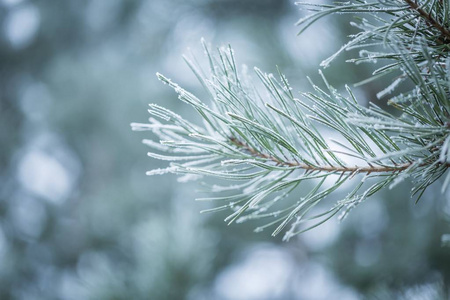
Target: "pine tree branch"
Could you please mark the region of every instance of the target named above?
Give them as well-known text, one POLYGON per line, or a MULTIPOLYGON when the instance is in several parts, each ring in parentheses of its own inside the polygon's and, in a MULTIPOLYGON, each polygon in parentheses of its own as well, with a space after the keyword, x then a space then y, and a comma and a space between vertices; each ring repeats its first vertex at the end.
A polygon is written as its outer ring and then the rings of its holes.
POLYGON ((450 40, 450 31, 438 22, 428 13, 419 6, 415 1, 409 0, 404 0, 411 8, 419 13, 429 24, 437 29, 444 35, 447 40, 450 40))
POLYGON ((160 80, 174 89, 180 100, 191 106, 200 114, 203 124, 193 124, 174 112, 154 104, 150 105, 150 124, 133 124, 133 130, 151 130, 160 140, 160 144, 146 140, 146 145, 163 154, 148 152, 151 157, 170 162, 167 168, 148 171, 148 175, 174 173, 182 175, 179 180, 184 181, 212 177, 220 180, 212 185, 205 181, 204 186, 211 196, 199 199, 222 204, 206 211, 231 210, 231 214, 224 220, 228 223, 257 219, 269 219, 265 225, 258 227, 256 232, 275 225, 274 236, 291 223, 291 228, 285 233, 285 239, 321 224, 342 210, 342 218, 357 205, 384 188, 392 188, 407 178, 415 184, 410 193, 419 199, 427 188, 445 174, 441 189, 443 194, 450 185, 450 138, 449 101, 450 81, 447 45, 436 45, 437 40, 446 44, 450 41, 450 32, 440 20, 446 20, 446 9, 442 9, 437 2, 399 1, 397 6, 381 1, 370 3, 359 1, 312 6, 313 14, 299 21, 303 31, 310 25, 326 15, 338 13, 368 14, 374 16, 351 24, 363 31, 355 35, 332 56, 320 64, 325 67, 344 50, 362 49, 359 58, 350 61, 375 63, 379 60, 392 61, 374 71, 371 81, 391 73, 399 78, 376 95, 381 98, 391 94, 403 82, 409 80, 414 86, 390 97, 388 103, 400 111, 401 115, 394 115, 372 103, 367 107, 359 105, 352 90, 346 85, 347 97, 331 86, 320 71, 326 90, 311 82, 313 90, 296 98, 285 76, 279 71, 280 80, 255 68, 260 85, 255 85, 245 68, 239 73, 231 48, 219 48, 215 55, 203 41, 210 72, 206 74, 199 65, 186 58, 186 62, 208 92, 211 103, 206 103, 159 73, 160 80), (339 192, 341 186, 359 173, 362 179, 354 184, 351 192, 344 196, 339 192), (317 205, 326 198, 339 199, 330 209, 318 214, 317 205), (342 153, 363 162, 356 164, 342 161, 335 153, 342 153), (326 127, 333 132, 333 139, 329 139, 315 124, 326 127), (296 188, 301 197, 288 197, 296 188), (335 150, 327 144, 328 140, 339 147, 335 150), (380 13, 386 14, 387 18, 376 17, 380 13), (239 184, 223 184, 229 180, 239 184), (306 222, 314 225, 305 226, 306 222))

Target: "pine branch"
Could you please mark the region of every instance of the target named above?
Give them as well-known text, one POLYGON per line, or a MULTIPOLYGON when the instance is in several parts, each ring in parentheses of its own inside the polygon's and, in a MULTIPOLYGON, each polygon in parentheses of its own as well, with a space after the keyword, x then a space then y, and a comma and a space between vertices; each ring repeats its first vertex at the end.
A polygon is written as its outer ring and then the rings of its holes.
MULTIPOLYGON (((149 175, 172 173, 183 174, 182 181, 214 176, 218 179, 241 181, 240 185, 222 186, 215 184, 210 189, 211 193, 230 191, 232 195, 199 199, 227 203, 205 211, 233 210, 232 214, 224 220, 228 223, 271 217, 275 219, 255 231, 260 231, 270 226, 277 226, 273 233, 278 235, 289 223, 292 227, 285 233, 285 240, 304 230, 313 228, 341 211, 343 217, 357 205, 384 187, 394 186, 408 177, 415 177, 418 183, 412 194, 421 193, 447 170, 449 160, 450 132, 449 127, 427 121, 406 107, 398 106, 406 112, 403 117, 397 118, 374 106, 367 108, 359 106, 351 91, 348 87, 349 98, 343 97, 324 79, 328 92, 313 84, 315 93, 303 93, 303 101, 294 97, 286 78, 280 72, 280 82, 271 75, 254 69, 270 98, 262 98, 251 83, 251 79, 237 71, 231 48, 218 50, 218 60, 205 45, 211 73, 209 78, 198 76, 213 99, 210 107, 163 75, 158 74, 159 79, 173 88, 181 100, 195 108, 204 120, 204 126, 195 125, 163 107, 151 105, 150 113, 168 123, 164 124, 150 118, 150 124, 132 124, 134 130, 152 130, 161 140, 161 145, 144 140, 148 146, 168 154, 164 155, 150 152, 151 157, 172 162, 168 168, 149 171, 149 175), (365 178, 356 185, 354 190, 327 211, 310 215, 322 200, 337 193, 338 188, 358 174, 363 174, 365 178), (279 200, 289 201, 289 194, 301 185, 314 180, 321 180, 309 193, 286 208, 277 208, 279 200), (318 122, 328 127, 344 139, 335 142, 346 150, 342 151, 333 150, 312 122, 318 122), (367 165, 351 166, 333 153, 341 153, 364 161, 367 165), (330 188, 322 188, 325 181, 334 181, 330 188), (312 222, 311 226, 300 228, 307 222, 312 222), (366 182, 375 179, 379 180, 371 185, 366 182), (374 144, 368 144, 366 137, 374 144)), ((187 60, 194 73, 200 74, 199 68, 187 60)))
POLYGON ((450 83, 448 45, 436 45, 435 41, 448 30, 435 19, 446 20, 447 9, 439 9, 437 1, 426 2, 428 14, 421 4, 405 0, 407 5, 387 5, 383 2, 363 2, 311 5, 313 14, 298 21, 302 31, 324 16, 337 13, 368 14, 372 20, 361 19, 360 23, 352 23, 360 31, 334 55, 321 64, 326 67, 343 51, 362 49, 359 57, 350 61, 357 63, 384 60, 389 62, 376 69, 366 82, 397 72, 396 80, 379 93, 379 97, 391 96, 387 102, 400 112, 399 116, 393 115, 372 103, 367 107, 360 106, 351 89, 345 85, 346 97, 331 86, 321 72, 324 88, 311 82, 313 92, 300 93, 300 98, 296 98, 285 76, 278 71, 279 78, 255 68, 258 84, 244 71, 237 70, 232 47, 218 49, 215 54, 203 43, 209 68, 209 75, 186 57, 186 62, 208 93, 210 102, 205 103, 161 74, 156 74, 160 80, 174 89, 180 100, 189 105, 199 114, 202 124, 195 124, 167 109, 154 104, 150 105, 149 113, 153 116, 147 124, 132 123, 133 130, 150 130, 160 139, 160 143, 144 140, 146 144, 158 153, 149 152, 148 156, 169 162, 168 168, 148 171, 148 175, 172 173, 181 174, 180 181, 195 180, 214 177, 214 184, 203 183, 211 197, 197 199, 221 204, 205 211, 230 210, 231 214, 224 220, 228 223, 257 219, 269 220, 258 231, 274 226, 273 235, 277 235, 289 225, 284 237, 285 241, 297 234, 318 226, 341 211, 341 220, 356 206, 385 187, 393 188, 408 177, 414 184, 411 193, 419 200, 427 188, 444 175, 442 193, 450 186, 450 83), (344 197, 341 191, 343 185, 358 175, 362 177, 344 197), (395 94, 395 89, 407 80, 415 86, 406 92, 395 94), (340 199, 325 211, 322 204, 326 198, 340 199), (435 35, 421 17, 439 31, 439 37, 435 35), (333 140, 325 138, 323 127, 332 132, 333 140), (361 164, 350 163, 341 155, 359 160, 361 164), (239 184, 222 184, 229 179, 239 184), (411 16, 410 9, 416 10, 419 14, 411 16), (380 12, 389 18, 379 17, 380 12))

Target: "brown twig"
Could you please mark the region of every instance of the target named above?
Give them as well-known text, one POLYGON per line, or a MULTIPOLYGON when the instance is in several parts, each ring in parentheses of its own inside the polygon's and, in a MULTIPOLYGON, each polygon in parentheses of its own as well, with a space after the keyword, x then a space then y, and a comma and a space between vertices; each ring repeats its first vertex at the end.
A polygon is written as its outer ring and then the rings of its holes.
POLYGON ((316 171, 359 174, 357 173, 381 173, 396 172, 400 172, 405 170, 413 164, 411 163, 406 163, 394 166, 334 166, 330 165, 322 166, 314 166, 303 163, 296 161, 282 161, 277 158, 273 156, 259 151, 253 148, 247 144, 231 136, 230 140, 234 145, 245 150, 253 156, 269 160, 275 163, 280 166, 295 167, 305 170, 310 171, 316 171))
POLYGON ((419 6, 415 1, 409 0, 405 0, 405 1, 410 7, 418 12, 422 17, 426 19, 426 20, 429 24, 437 29, 444 35, 447 40, 450 40, 450 31, 438 22, 428 13, 419 6))

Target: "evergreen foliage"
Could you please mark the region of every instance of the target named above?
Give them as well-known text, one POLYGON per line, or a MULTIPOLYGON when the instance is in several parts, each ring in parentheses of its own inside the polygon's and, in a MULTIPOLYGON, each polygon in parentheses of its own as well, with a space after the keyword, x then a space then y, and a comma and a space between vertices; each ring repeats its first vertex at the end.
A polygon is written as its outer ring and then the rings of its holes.
POLYGON ((418 200, 429 186, 442 177, 442 192, 446 191, 450 183, 450 102, 449 98, 450 2, 446 0, 420 1, 404 0, 338 2, 333 4, 297 4, 313 13, 298 21, 300 34, 323 16, 346 13, 354 15, 356 20, 350 24, 359 30, 338 52, 322 62, 321 67, 326 68, 343 51, 359 49, 359 56, 349 61, 355 63, 375 63, 380 66, 360 85, 387 75, 395 80, 375 96, 385 99, 399 112, 394 115, 371 102, 368 107, 359 104, 350 87, 345 86, 345 93, 341 93, 330 85, 321 71, 324 89, 311 82, 313 92, 296 94, 281 71, 277 75, 267 74, 255 67, 254 72, 259 82, 254 82, 246 71, 238 69, 231 46, 213 51, 202 42, 210 69, 206 72, 189 58, 184 59, 209 95, 208 101, 203 101, 162 75, 156 74, 160 80, 174 89, 180 100, 192 106, 203 119, 202 126, 192 123, 174 112, 155 104, 150 104, 149 112, 152 116, 148 124, 132 123, 133 130, 151 130, 160 139, 160 143, 150 140, 143 141, 156 152, 148 152, 150 157, 170 162, 167 168, 148 171, 148 175, 171 173, 182 174, 181 181, 211 177, 218 178, 212 183, 204 182, 211 196, 198 199, 218 203, 216 207, 207 211, 231 210, 230 215, 224 220, 228 223, 257 219, 266 220, 256 231, 273 227, 273 236, 285 230, 284 240, 289 240, 292 236, 321 224, 339 213, 341 219, 353 208, 383 188, 392 188, 408 177, 414 184, 411 192, 418 200), (345 186, 351 186, 350 191, 338 201, 334 199, 345 186), (309 189, 299 197, 288 197, 295 190, 300 192, 305 184, 309 189), (324 210, 322 203, 327 197, 335 202, 324 210))

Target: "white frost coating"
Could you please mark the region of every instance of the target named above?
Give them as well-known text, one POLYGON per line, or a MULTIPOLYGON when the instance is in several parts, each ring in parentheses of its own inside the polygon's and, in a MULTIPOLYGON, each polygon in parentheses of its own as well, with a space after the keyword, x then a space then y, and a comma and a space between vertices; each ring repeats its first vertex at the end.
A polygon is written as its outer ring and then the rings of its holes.
POLYGON ((215 155, 212 155, 211 158, 196 160, 188 162, 182 164, 183 167, 195 166, 202 165, 206 165, 204 164, 212 162, 218 159, 217 158, 215 155))
POLYGON ((216 155, 206 155, 186 156, 170 156, 162 155, 150 152, 149 152, 146 154, 150 157, 155 158, 160 160, 175 161, 190 160, 207 158, 211 158, 216 155))
POLYGON ((174 125, 156 124, 136 123, 131 123, 132 130, 135 131, 141 131, 152 130, 150 131, 161 129, 165 129, 177 131, 182 131, 184 130, 182 127, 174 125))
POLYGON ((173 166, 166 168, 160 168, 148 171, 146 173, 147 176, 160 175, 171 173, 176 173, 176 172, 178 168, 173 166))
POLYGON ((179 115, 167 109, 156 104, 149 104, 149 107, 152 109, 148 111, 151 113, 156 112, 166 115, 169 121, 171 117, 173 117, 179 120, 183 120, 184 121, 182 117, 179 115))
POLYGON ((329 67, 330 63, 342 52, 350 45, 351 45, 353 41, 351 41, 341 47, 337 52, 328 58, 322 61, 320 64, 321 67, 325 68, 329 67))
POLYGON ((398 175, 389 186, 390 191, 393 188, 402 182, 411 175, 407 173, 402 173, 398 175))
POLYGON ((221 161, 221 165, 224 166, 232 165, 245 164, 256 164, 261 163, 256 160, 252 159, 228 159, 230 160, 225 160, 221 161))
POLYGON ((345 209, 339 214, 338 218, 339 222, 341 222, 345 220, 349 214, 349 212, 359 204, 365 199, 361 196, 356 196, 353 201, 348 204, 345 205, 345 209))
POLYGON ((297 216, 295 221, 292 223, 290 228, 285 234, 283 237, 283 241, 289 241, 294 235, 295 237, 295 230, 297 226, 301 223, 301 218, 297 216))
POLYGON ((224 191, 235 190, 240 189, 240 185, 221 186, 218 185, 212 185, 211 187, 211 191, 214 192, 220 192, 224 191))
POLYGON ((375 58, 378 54, 379 53, 371 52, 366 50, 362 50, 359 52, 359 56, 362 58, 366 58, 363 60, 359 60, 355 62, 355 64, 366 63, 372 63, 376 64, 377 63, 377 59, 375 58))
POLYGON ((156 150, 163 151, 167 152, 170 148, 165 145, 163 145, 159 143, 155 142, 152 140, 147 139, 143 139, 142 142, 144 144, 156 150))
POLYGON ((395 89, 403 80, 402 78, 397 78, 397 79, 393 81, 390 85, 381 91, 376 94, 377 98, 380 99, 387 95, 391 94, 395 89))
POLYGON ((188 154, 192 155, 193 154, 207 153, 203 150, 180 148, 171 147, 166 144, 157 143, 152 140, 145 139, 141 141, 143 142, 142 143, 156 150, 157 150, 168 153, 188 154))

